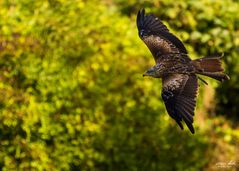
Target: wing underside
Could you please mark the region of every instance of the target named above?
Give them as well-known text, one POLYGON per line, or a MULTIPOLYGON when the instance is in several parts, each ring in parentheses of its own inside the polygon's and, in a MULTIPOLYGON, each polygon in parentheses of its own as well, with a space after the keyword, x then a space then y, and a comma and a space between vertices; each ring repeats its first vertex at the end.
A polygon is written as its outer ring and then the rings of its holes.
POLYGON ((137 25, 140 37, 148 47, 153 55, 155 59, 155 60, 162 55, 166 54, 179 53, 187 54, 187 51, 182 42, 175 36, 171 33, 169 31, 167 27, 156 17, 152 14, 149 14, 145 15, 145 13, 144 9, 138 12, 137 19, 137 25))
POLYGON ((198 87, 198 79, 196 75, 174 74, 162 78, 163 82, 162 97, 164 101, 168 114, 177 122, 181 129, 183 129, 182 121, 184 121, 192 133, 194 133, 193 120, 194 112, 196 104, 196 100, 198 87))

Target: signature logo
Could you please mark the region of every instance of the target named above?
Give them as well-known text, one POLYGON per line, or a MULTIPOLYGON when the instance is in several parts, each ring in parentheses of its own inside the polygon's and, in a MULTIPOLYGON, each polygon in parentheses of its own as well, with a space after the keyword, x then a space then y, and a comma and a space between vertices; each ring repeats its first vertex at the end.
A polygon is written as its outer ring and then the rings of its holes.
POLYGON ((235 167, 239 167, 239 163, 233 160, 232 160, 228 162, 218 162, 216 163, 216 167, 221 168, 228 168, 235 167))

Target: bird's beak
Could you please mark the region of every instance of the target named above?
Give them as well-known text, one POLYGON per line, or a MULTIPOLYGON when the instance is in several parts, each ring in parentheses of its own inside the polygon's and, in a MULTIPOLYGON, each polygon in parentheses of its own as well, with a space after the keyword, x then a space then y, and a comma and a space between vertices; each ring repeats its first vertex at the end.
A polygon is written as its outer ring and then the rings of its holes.
POLYGON ((147 70, 143 75, 143 77, 147 76, 154 77, 155 73, 154 70, 147 70))
POLYGON ((148 76, 149 75, 147 70, 143 75, 143 77, 148 76))

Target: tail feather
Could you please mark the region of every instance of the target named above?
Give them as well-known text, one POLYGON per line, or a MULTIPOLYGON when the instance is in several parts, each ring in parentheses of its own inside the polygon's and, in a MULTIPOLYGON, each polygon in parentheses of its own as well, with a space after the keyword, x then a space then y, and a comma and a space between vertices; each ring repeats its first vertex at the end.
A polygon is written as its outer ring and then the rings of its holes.
POLYGON ((224 54, 225 53, 216 53, 209 55, 203 58, 212 59, 219 59, 223 58, 224 54))
POLYGON ((222 64, 220 58, 221 60, 222 56, 217 55, 219 56, 209 56, 202 58, 198 58, 200 59, 193 60, 194 66, 196 66, 196 70, 197 69, 202 72, 222 72, 225 70, 222 68, 222 64))
POLYGON ((229 80, 230 79, 229 76, 221 72, 202 72, 204 73, 199 73, 199 74, 207 76, 215 79, 222 82, 223 81, 229 80))
POLYGON ((196 72, 199 74, 203 75, 208 76, 215 79, 220 81, 229 80, 229 76, 227 76, 224 72, 223 74, 224 68, 223 70, 221 59, 223 55, 221 54, 216 54, 202 58, 198 58, 200 59, 193 60, 193 64, 196 69, 196 72))

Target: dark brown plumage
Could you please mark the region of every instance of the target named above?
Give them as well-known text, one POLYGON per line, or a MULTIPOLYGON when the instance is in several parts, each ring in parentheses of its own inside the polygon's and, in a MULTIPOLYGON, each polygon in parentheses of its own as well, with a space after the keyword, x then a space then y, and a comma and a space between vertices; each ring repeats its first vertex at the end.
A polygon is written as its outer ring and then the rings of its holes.
POLYGON ((200 79, 205 83, 207 83, 195 74, 205 75, 220 81, 228 80, 229 78, 225 73, 224 75, 220 59, 222 58, 222 54, 216 54, 206 57, 194 60, 191 60, 188 55, 186 49, 181 41, 177 37, 170 33, 167 27, 156 17, 152 14, 145 15, 145 9, 139 11, 137 17, 137 24, 139 36, 144 42, 147 46, 151 52, 155 60, 156 65, 151 68, 144 73, 144 76, 151 76, 157 78, 162 78, 163 85, 162 90, 162 98, 165 104, 168 113, 177 123, 182 130, 183 128, 182 121, 184 121, 192 133, 194 133, 193 120, 194 112, 196 104, 196 100, 198 88, 198 79, 200 79))

